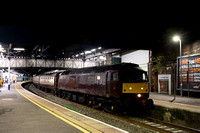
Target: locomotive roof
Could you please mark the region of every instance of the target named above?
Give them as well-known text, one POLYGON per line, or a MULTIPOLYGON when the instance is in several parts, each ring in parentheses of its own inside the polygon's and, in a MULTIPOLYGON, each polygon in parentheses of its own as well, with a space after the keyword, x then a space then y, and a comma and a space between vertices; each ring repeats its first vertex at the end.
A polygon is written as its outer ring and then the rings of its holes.
POLYGON ((139 65, 131 63, 120 63, 122 64, 109 65, 103 66, 99 66, 93 67, 83 68, 68 70, 62 73, 62 75, 69 74, 74 74, 89 73, 100 73, 110 70, 129 70, 139 67, 139 65))

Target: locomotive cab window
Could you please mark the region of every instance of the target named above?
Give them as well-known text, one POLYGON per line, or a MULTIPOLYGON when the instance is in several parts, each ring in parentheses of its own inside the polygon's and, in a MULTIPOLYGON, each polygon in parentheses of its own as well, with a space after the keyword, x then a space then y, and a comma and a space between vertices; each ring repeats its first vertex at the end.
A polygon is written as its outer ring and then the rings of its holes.
POLYGON ((126 83, 131 82, 139 82, 137 83, 142 82, 147 82, 148 81, 147 77, 147 73, 143 71, 124 71, 120 73, 120 81, 124 82, 128 82, 126 83))
POLYGON ((119 81, 118 74, 118 72, 113 72, 112 75, 112 80, 115 81, 119 81))
POLYGON ((144 72, 143 74, 143 80, 145 81, 149 80, 146 78, 148 78, 146 74, 144 72))

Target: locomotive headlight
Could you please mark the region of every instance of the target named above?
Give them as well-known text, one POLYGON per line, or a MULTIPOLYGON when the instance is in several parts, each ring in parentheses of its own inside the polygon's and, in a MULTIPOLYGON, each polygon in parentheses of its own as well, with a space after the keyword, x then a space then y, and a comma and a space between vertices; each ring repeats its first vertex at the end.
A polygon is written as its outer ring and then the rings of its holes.
POLYGON ((129 90, 132 90, 132 87, 130 87, 129 90))
POLYGON ((140 98, 141 96, 141 94, 136 95, 140 98))

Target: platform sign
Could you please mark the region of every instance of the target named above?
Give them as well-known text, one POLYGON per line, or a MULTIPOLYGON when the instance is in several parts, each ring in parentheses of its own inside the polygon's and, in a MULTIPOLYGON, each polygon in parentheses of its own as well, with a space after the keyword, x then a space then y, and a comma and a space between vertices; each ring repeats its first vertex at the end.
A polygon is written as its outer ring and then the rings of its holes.
POLYGON ((170 95, 171 95, 171 74, 159 74, 158 77, 158 93, 166 93, 170 95))
POLYGON ((182 79, 183 87, 182 85, 183 90, 198 91, 200 91, 200 55, 193 55, 189 56, 186 56, 182 57, 181 62, 180 64, 180 56, 178 59, 178 86, 180 89, 180 82, 182 77, 182 79))

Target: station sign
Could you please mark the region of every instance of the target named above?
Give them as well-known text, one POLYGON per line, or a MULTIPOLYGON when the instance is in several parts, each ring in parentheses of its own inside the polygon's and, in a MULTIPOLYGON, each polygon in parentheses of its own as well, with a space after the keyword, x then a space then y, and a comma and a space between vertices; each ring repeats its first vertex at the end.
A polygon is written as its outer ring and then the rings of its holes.
POLYGON ((159 74, 158 77, 158 93, 166 93, 170 95, 171 95, 171 74, 159 74))

